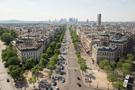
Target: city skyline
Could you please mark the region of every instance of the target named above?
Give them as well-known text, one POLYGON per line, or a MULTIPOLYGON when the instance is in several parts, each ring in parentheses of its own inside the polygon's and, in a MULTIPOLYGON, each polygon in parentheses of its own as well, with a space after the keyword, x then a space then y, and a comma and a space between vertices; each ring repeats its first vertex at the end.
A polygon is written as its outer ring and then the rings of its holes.
POLYGON ((69 0, 43 0, 22 0, 24 1, 18 0, 4 0, 6 1, 0 0, 1 1, 0 6, 1 15, 0 20, 14 20, 33 21, 40 21, 53 20, 57 19, 58 20, 62 18, 64 18, 68 19, 73 17, 78 18, 79 21, 86 21, 86 19, 90 20, 91 21, 97 21, 97 14, 100 13, 102 14, 102 21, 135 21, 135 5, 134 7, 135 1, 133 0, 112 0, 114 1, 108 0, 73 0, 75 1, 69 0))

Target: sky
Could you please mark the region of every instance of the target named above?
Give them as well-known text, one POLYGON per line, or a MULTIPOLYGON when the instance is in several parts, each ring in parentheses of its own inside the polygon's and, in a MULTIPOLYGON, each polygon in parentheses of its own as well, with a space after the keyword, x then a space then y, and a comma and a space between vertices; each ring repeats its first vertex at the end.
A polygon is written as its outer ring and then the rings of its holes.
POLYGON ((92 21, 96 21, 97 19, 97 14, 100 13, 102 14, 102 21, 135 21, 135 0, 0 0, 0 20, 16 20, 35 21, 39 21, 52 20, 56 19, 59 20, 60 18, 64 18, 68 19, 70 17, 74 17, 79 19, 77 20, 85 20, 87 19, 92 21))

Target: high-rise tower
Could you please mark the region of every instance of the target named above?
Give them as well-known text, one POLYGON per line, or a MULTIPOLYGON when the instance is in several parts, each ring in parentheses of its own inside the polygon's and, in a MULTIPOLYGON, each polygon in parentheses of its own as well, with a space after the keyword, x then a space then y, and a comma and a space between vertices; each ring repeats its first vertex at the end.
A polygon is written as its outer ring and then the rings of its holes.
POLYGON ((98 14, 97 17, 97 25, 101 25, 101 14, 98 14))

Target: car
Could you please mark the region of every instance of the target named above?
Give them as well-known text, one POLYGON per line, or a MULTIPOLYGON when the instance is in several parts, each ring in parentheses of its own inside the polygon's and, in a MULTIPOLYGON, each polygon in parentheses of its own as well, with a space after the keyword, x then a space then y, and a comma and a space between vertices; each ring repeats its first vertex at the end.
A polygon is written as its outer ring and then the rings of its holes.
POLYGON ((48 90, 48 87, 45 87, 45 90, 48 90))
POLYGON ((81 80, 79 79, 81 78, 77 77, 78 80, 81 80))
POLYGON ((61 69, 64 70, 64 66, 62 66, 61 69))
POLYGON ((60 75, 63 75, 65 73, 61 72, 60 71, 60 75))
POLYGON ((65 81, 64 77, 62 80, 62 83, 66 82, 65 81))
POLYGON ((55 82, 53 82, 53 86, 56 86, 58 84, 55 82))
POLYGON ((59 77, 55 77, 55 80, 59 80, 59 77))
POLYGON ((6 81, 9 82, 10 82, 9 78, 7 78, 6 81))
POLYGON ((51 87, 47 90, 53 90, 51 87))
POLYGON ((55 90, 59 90, 58 86, 57 88, 56 86, 55 90))
POLYGON ((76 84, 80 87, 81 87, 81 84, 79 83, 76 84))

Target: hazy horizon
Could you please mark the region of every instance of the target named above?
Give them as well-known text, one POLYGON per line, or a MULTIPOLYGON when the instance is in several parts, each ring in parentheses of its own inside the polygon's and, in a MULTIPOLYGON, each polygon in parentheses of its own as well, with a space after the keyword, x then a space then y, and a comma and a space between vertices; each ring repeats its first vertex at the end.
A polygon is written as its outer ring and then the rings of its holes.
POLYGON ((0 0, 0 10, 1 12, 0 21, 7 20, 13 20, 32 21, 46 21, 50 19, 52 21, 56 19, 59 20, 60 18, 64 18, 69 19, 70 17, 73 18, 78 18, 79 21, 86 21, 86 19, 90 20, 91 21, 96 21, 97 19, 97 14, 100 13, 102 14, 102 21, 125 21, 135 21, 135 0, 95 0, 4 0, 0 0))

